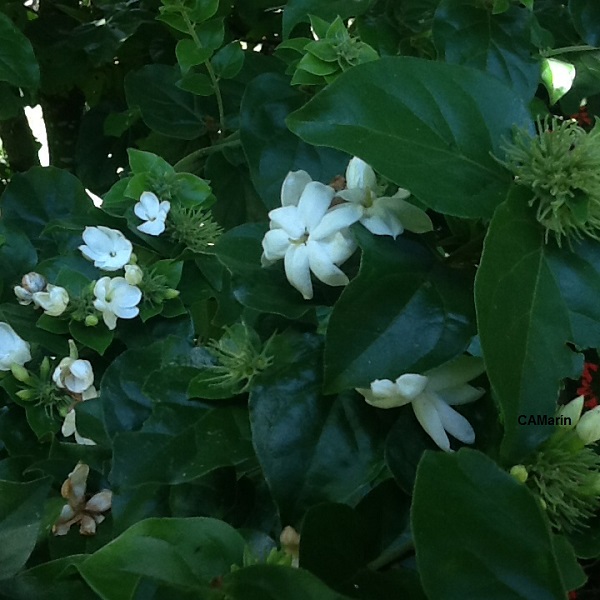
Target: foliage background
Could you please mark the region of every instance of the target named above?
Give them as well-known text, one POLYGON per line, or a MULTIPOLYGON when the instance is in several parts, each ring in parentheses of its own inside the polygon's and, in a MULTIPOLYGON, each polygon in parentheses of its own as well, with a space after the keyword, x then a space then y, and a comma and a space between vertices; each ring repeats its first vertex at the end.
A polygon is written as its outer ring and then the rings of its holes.
POLYGON ((590 116, 600 109, 600 11, 593 0, 514 2, 507 0, 372 0, 344 1, 204 0, 182 4, 198 23, 190 30, 153 0, 0 2, 0 136, 3 148, 0 235, 0 317, 36 347, 37 356, 66 356, 69 336, 93 363, 101 397, 77 407, 78 429, 99 443, 91 447, 66 442, 58 433, 60 423, 17 401, 7 375, 0 399, 0 596, 8 598, 179 598, 252 599, 512 598, 561 599, 587 579, 576 558, 592 563, 600 553, 597 519, 583 532, 566 536, 553 532, 533 495, 505 472, 548 439, 553 427, 517 426, 519 414, 553 414, 565 379, 580 377, 584 350, 599 346, 600 253, 596 242, 585 241, 568 250, 546 244, 526 193, 496 159, 515 124, 532 132, 535 115, 576 113, 585 97, 590 116), (396 185, 408 188, 434 219, 435 233, 392 240, 354 231, 362 254, 349 263, 350 285, 343 290, 318 287, 314 301, 304 302, 277 268, 261 269, 260 257, 268 210, 278 207, 281 183, 288 171, 302 169, 325 183, 342 174, 355 154, 396 185), (133 322, 121 321, 115 333, 44 318, 15 302, 12 287, 32 268, 73 292, 100 273, 76 251, 84 226, 101 224, 123 230, 150 262, 159 260, 181 295, 133 322), (437 452, 410 412, 374 410, 353 390, 374 380, 431 369, 467 351, 484 356, 491 392, 464 412, 478 433, 475 448, 451 454, 437 452), (165 165, 129 149, 155 154, 174 167, 173 174, 192 173, 210 182, 211 190, 185 176, 177 192, 189 202, 208 207, 225 232, 213 247, 196 254, 138 233, 126 189, 133 175, 145 184, 165 165), (292 40, 311 37, 308 17, 352 19, 350 31, 377 50, 381 59, 353 67, 327 85, 289 85, 298 58, 292 40), (249 392, 212 399, 203 378, 214 368, 206 344, 243 319, 265 341, 276 331, 273 365, 253 381, 249 392), (50 535, 61 505, 59 487, 78 460, 90 464, 92 487, 113 489, 113 511, 94 537, 50 535), (542 59, 553 55, 573 63, 577 73, 571 89, 554 104, 540 78, 542 59), (286 524, 301 530, 300 570, 264 562, 286 524), (47 130, 51 167, 41 168, 23 107, 40 103, 47 130), (91 204, 85 188, 105 198, 100 210, 91 204), (259 559, 255 566, 244 556, 245 546, 259 559), (190 44, 192 29, 205 52, 190 44))

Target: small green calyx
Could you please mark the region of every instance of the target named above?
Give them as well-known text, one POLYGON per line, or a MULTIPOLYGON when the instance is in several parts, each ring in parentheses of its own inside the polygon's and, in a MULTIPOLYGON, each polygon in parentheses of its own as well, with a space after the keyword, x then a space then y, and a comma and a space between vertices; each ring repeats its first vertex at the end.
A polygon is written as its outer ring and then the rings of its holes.
POLYGON ((600 240, 600 126, 598 121, 589 133, 571 120, 566 121, 553 117, 537 121, 538 135, 533 138, 520 130, 514 134, 514 143, 505 147, 507 159, 504 164, 514 173, 516 183, 530 188, 533 193, 530 205, 536 207, 536 218, 546 230, 546 243, 552 235, 560 245, 565 238, 569 245, 585 236, 600 240))
POLYGON ((520 467, 528 474, 525 483, 540 500, 540 504, 545 510, 551 524, 557 531, 570 532, 583 529, 589 525, 585 522, 600 508, 600 457, 592 447, 582 445, 574 430, 561 430, 552 436, 535 455, 531 463, 514 467, 510 473, 520 481, 523 472, 517 473, 516 468, 520 467))
POLYGON ((211 384, 226 387, 239 388, 238 393, 243 393, 249 390, 255 377, 272 365, 273 357, 270 353, 270 346, 275 336, 270 337, 263 345, 258 335, 244 323, 238 323, 225 329, 225 333, 219 341, 211 340, 208 345, 210 351, 218 362, 212 369, 215 374, 211 384))
POLYGON ((201 208, 187 208, 180 205, 173 205, 169 213, 167 221, 167 230, 171 238, 176 242, 183 244, 186 248, 195 253, 202 253, 215 244, 216 241, 223 232, 222 228, 215 222, 210 212, 201 208))

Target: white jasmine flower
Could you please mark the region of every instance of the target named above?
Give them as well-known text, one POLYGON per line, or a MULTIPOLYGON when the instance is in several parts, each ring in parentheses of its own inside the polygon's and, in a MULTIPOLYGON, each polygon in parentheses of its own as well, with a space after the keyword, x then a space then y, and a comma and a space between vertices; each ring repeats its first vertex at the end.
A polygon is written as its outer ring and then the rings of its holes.
POLYGON ((73 524, 79 523, 81 535, 94 535, 97 527, 105 518, 103 513, 111 509, 112 501, 112 491, 104 490, 94 495, 86 502, 87 479, 89 474, 89 466, 79 462, 61 487, 61 495, 69 502, 63 508, 59 517, 52 529, 53 535, 66 535, 73 524))
POLYGON ((85 245, 78 246, 83 255, 94 262, 94 266, 107 271, 114 271, 120 269, 129 262, 133 248, 131 243, 120 231, 102 226, 96 227, 86 227, 82 236, 85 243, 85 245))
POLYGON ((378 197, 376 176, 372 168, 358 157, 350 159, 346 172, 346 183, 347 189, 338 192, 337 196, 359 207, 361 213, 360 222, 375 235, 388 235, 395 238, 406 229, 415 233, 420 233, 431 231, 433 227, 431 221, 425 212, 404 200, 410 196, 410 192, 401 188, 391 197, 378 197))
POLYGON ((154 236, 158 236, 165 231, 165 223, 170 207, 170 201, 164 201, 160 202, 156 195, 151 192, 143 192, 138 203, 134 207, 134 213, 142 220, 147 221, 141 225, 136 228, 144 233, 154 236))
POLYGON ((327 285, 336 286, 346 285, 349 280, 339 267, 356 250, 356 245, 347 231, 347 227, 359 219, 360 213, 356 207, 350 204, 341 205, 328 210, 335 191, 329 186, 311 180, 309 174, 303 171, 290 172, 282 184, 282 207, 269 212, 271 230, 266 233, 262 243, 263 247, 262 264, 267 266, 283 258, 286 276, 291 284, 307 299, 311 299, 313 295, 311 272, 321 281, 327 285))
POLYGON ((122 277, 111 278, 107 277, 103 277, 97 281, 94 287, 94 294, 96 298, 93 303, 95 308, 102 313, 103 319, 107 327, 111 330, 115 330, 117 318, 130 319, 135 318, 139 312, 138 305, 142 297, 142 293, 138 287, 131 285, 122 277))
POLYGON ((14 292, 20 305, 29 305, 33 300, 33 294, 44 290, 47 284, 46 279, 40 274, 36 272, 31 272, 26 274, 22 277, 21 284, 14 287, 14 292))
POLYGON ((143 272, 141 268, 136 265, 129 264, 125 266, 125 273, 124 277, 127 282, 131 285, 137 285, 142 282, 143 276, 143 272))
POLYGON ((48 284, 46 290, 47 291, 36 292, 32 294, 32 299, 35 305, 43 309, 45 314, 52 316, 60 316, 66 309, 69 302, 69 296, 67 290, 59 286, 48 284))
POLYGON ((600 438, 600 406, 595 407, 582 414, 576 425, 576 433, 586 446, 587 445, 597 442, 600 438))
POLYGON ((61 429, 62 436, 69 437, 74 434, 75 436, 76 443, 80 445, 97 445, 92 439, 81 436, 78 432, 76 426, 76 413, 73 407, 67 414, 64 419, 61 429))
POLYGON ((87 360, 79 359, 74 359, 70 357, 65 357, 60 362, 53 372, 52 379, 59 388, 65 388, 74 393, 83 393, 93 385, 94 375, 91 363, 87 360))
POLYGON ((17 335, 17 334, 9 324, 4 322, 0 322, 0 371, 9 371, 12 364, 16 364, 22 366, 31 359, 30 345, 17 335))
POLYGON ((472 444, 475 439, 475 433, 468 421, 450 406, 476 401, 485 391, 466 384, 470 380, 484 372, 483 361, 478 358, 464 356, 427 372, 423 375, 413 374, 404 374, 393 382, 389 380, 376 380, 371 383, 370 389, 358 389, 368 403, 379 408, 392 408, 411 403, 414 413, 424 430, 442 450, 451 451, 447 433, 466 444, 472 444))

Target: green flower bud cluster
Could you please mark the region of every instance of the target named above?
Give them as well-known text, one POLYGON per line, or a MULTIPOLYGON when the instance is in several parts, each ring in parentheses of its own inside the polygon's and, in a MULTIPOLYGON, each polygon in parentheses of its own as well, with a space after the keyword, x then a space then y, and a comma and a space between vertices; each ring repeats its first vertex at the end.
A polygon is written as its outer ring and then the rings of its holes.
POLYGON ((180 205, 172 205, 167 220, 167 230, 172 240, 183 244, 186 248, 195 253, 201 253, 214 244, 223 231, 221 227, 215 222, 209 211, 201 208, 187 208, 180 205))
POLYGON ((250 390, 253 379, 271 365, 273 361, 273 356, 269 354, 271 343, 274 339, 274 335, 263 345, 257 333, 244 323, 237 323, 225 329, 225 333, 219 341, 211 340, 208 345, 210 351, 219 363, 212 369, 215 375, 211 379, 212 385, 235 388, 239 394, 250 390))
POLYGON ((538 135, 533 138, 520 130, 515 133, 513 143, 505 147, 507 160, 504 164, 514 173, 516 183, 530 188, 533 195, 529 205, 536 207, 536 218, 546 230, 546 243, 551 234, 560 246, 564 237, 569 244, 586 236, 600 240, 600 126, 598 122, 589 133, 571 120, 564 121, 554 117, 538 121, 538 135))
POLYGON ((164 301, 178 297, 180 292, 172 288, 167 284, 167 280, 165 276, 153 271, 152 266, 148 270, 144 270, 143 278, 137 285, 142 293, 144 301, 156 306, 162 304, 164 301))
POLYGON ((312 40, 305 38, 296 38, 286 41, 278 47, 277 53, 285 59, 287 54, 292 58, 293 75, 292 84, 305 85, 325 85, 331 83, 343 72, 357 65, 379 59, 378 52, 355 36, 350 35, 342 19, 338 17, 330 24, 317 17, 311 16, 311 26, 318 40, 312 40), (298 53, 302 55, 299 61, 293 59, 298 53))
POLYGON ((48 415, 52 415, 55 410, 63 417, 65 416, 73 402, 73 398, 63 390, 60 390, 53 381, 51 375, 51 366, 49 357, 44 357, 41 363, 38 376, 23 367, 15 364, 11 366, 11 371, 13 376, 19 383, 23 384, 20 390, 16 392, 16 396, 24 403, 34 403, 39 406, 43 406, 48 415))
POLYGON ((564 429, 555 433, 542 447, 528 464, 516 465, 510 471, 514 478, 524 484, 537 496, 554 529, 567 533, 588 527, 586 522, 600 507, 600 457, 592 446, 585 446, 574 429, 564 429))

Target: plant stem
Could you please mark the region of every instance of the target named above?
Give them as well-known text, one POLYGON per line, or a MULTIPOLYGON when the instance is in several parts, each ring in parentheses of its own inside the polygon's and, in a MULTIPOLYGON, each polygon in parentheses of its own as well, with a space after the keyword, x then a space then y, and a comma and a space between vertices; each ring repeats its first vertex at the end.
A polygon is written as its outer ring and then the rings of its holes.
POLYGON ((591 51, 599 50, 600 48, 595 47, 588 45, 580 45, 576 46, 573 46, 558 48, 543 52, 543 57, 548 58, 554 56, 570 53, 578 52, 591 51))
MULTIPOLYGON (((219 139, 223 136, 225 129, 225 122, 223 102, 220 87, 215 73, 209 58, 203 63, 206 68, 212 83, 216 98, 219 116, 219 139)), ((188 31, 194 42, 199 49, 203 47, 197 35, 193 25, 186 11, 182 11, 182 15, 185 21, 188 31)))
POLYGON ((386 550, 379 556, 368 564, 368 568, 372 570, 379 570, 397 561, 410 552, 414 551, 414 543, 411 537, 403 542, 394 547, 389 548, 386 550))
POLYGON ((198 149, 185 156, 176 163, 174 165, 174 169, 179 172, 187 171, 192 164, 197 160, 203 157, 208 156, 225 148, 241 147, 241 142, 239 138, 239 132, 236 132, 224 140, 216 144, 198 149))

